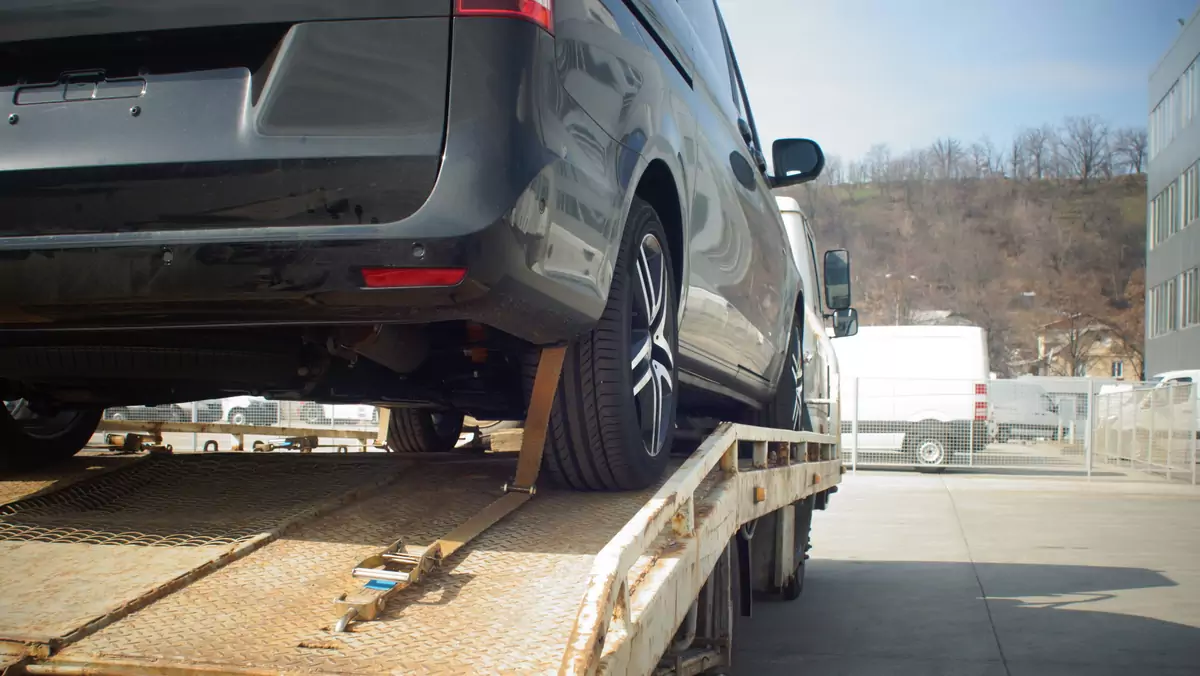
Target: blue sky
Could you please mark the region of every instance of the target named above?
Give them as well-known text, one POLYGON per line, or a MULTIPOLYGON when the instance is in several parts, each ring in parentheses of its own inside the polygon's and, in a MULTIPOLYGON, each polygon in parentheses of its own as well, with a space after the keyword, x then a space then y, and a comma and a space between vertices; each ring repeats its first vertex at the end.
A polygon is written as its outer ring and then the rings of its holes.
POLYGON ((949 135, 970 142, 985 134, 1002 147, 1019 127, 1059 122, 1067 115, 1097 114, 1114 126, 1145 126, 1149 109, 1147 77, 1181 29, 1176 19, 1189 20, 1196 8, 1194 0, 719 0, 742 70, 762 139, 804 135, 819 141, 828 153, 857 159, 874 143, 889 143, 894 153, 929 144, 935 138, 949 135))

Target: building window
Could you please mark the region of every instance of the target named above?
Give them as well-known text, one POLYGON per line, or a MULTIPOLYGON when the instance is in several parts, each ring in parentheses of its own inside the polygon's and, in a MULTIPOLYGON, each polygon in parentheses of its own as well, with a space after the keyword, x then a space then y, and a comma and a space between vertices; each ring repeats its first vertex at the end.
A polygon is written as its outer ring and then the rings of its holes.
POLYGON ((1150 338, 1158 337, 1174 331, 1178 326, 1178 313, 1179 307, 1178 280, 1173 278, 1151 289, 1148 295, 1147 312, 1147 320, 1150 338))
POLYGON ((1151 200, 1149 215, 1152 234, 1150 242, 1151 247, 1162 242, 1179 230, 1179 222, 1178 179, 1170 184, 1151 200))
POLYGON ((1116 378, 1123 378, 1123 361, 1119 360, 1114 360, 1111 364, 1111 377, 1116 378))
POLYGON ((1184 173, 1182 178, 1183 208, 1180 228, 1186 227, 1200 217, 1200 162, 1188 168, 1184 173))
POLYGON ((1194 268, 1180 274, 1180 329, 1200 324, 1200 269, 1194 268))

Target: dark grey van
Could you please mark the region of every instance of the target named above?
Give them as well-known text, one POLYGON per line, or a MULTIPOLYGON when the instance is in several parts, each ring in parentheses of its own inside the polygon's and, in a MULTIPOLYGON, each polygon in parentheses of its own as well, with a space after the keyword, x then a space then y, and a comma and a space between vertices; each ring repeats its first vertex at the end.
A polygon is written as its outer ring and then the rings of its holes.
POLYGON ((546 468, 562 483, 583 490, 645 487, 661 476, 678 415, 737 416, 790 427, 802 383, 787 365, 800 347, 800 283, 770 188, 813 179, 825 163, 818 145, 802 138, 775 141, 770 175, 731 44, 712 0, 8 0, 0 18, 0 398, 25 402, 0 416, 0 455, 8 466, 30 466, 72 455, 86 442, 106 406, 167 403, 254 393, 272 398, 371 403, 393 408, 391 446, 402 453, 448 450, 466 414, 491 420, 523 417, 531 366, 538 346, 570 344, 545 454, 546 468))

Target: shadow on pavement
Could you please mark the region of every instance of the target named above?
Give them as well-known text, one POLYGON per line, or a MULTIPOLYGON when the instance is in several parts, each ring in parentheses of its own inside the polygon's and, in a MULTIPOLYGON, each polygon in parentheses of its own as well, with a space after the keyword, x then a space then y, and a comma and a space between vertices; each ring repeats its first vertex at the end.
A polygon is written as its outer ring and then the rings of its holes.
POLYGON ((755 603, 754 615, 740 625, 733 675, 831 674, 859 676, 881 674, 1003 675, 1008 674, 1200 674, 1200 628, 1144 616, 1145 608, 1168 614, 1179 593, 1174 581, 1150 569, 1067 565, 815 560, 810 561, 803 596, 796 602, 755 603))

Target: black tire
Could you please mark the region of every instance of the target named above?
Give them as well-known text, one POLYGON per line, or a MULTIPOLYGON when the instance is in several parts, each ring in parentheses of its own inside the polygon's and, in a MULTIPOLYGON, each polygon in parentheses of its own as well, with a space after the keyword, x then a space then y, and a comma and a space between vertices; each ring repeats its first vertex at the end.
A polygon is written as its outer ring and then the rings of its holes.
POLYGON ((228 415, 228 423, 235 425, 246 425, 250 424, 248 413, 246 408, 238 407, 231 410, 228 415))
MULTIPOLYGON (((649 204, 635 197, 625 227, 605 310, 594 329, 572 341, 568 348, 548 430, 543 464, 554 481, 575 490, 634 490, 648 487, 660 480, 669 460, 675 423, 678 384, 677 377, 676 296, 669 240, 657 213, 649 204), (644 355, 634 366, 634 355, 644 355)), ((537 354, 527 364, 527 388, 532 384, 537 354)))
POLYGON ((392 408, 390 412, 388 435, 388 446, 395 453, 438 453, 453 450, 458 441, 463 425, 463 414, 459 412, 445 412, 414 408, 392 408))
POLYGON ((103 408, 90 408, 65 411, 54 416, 44 417, 33 414, 22 403, 10 410, 7 406, 0 414, 0 470, 26 470, 39 468, 68 459, 84 448, 96 429, 103 415, 103 408))
POLYGON ((813 495, 805 499, 795 503, 795 522, 796 526, 794 540, 796 548, 795 556, 797 563, 793 576, 787 580, 780 590, 780 598, 785 601, 795 601, 802 595, 808 552, 811 547, 811 525, 816 499, 813 495))
POLYGON ((767 427, 803 431, 811 431, 812 427, 808 410, 804 401, 803 317, 798 311, 794 316, 786 350, 786 357, 782 372, 776 386, 775 395, 759 415, 759 424, 767 427))
POLYGON ((107 419, 117 421, 129 420, 129 412, 124 408, 113 408, 108 410, 107 419))
POLYGON ((923 421, 914 425, 905 433, 904 442, 904 450, 912 455, 914 463, 922 468, 932 468, 943 467, 949 462, 951 450, 950 441, 951 436, 944 424, 936 421, 923 421))

